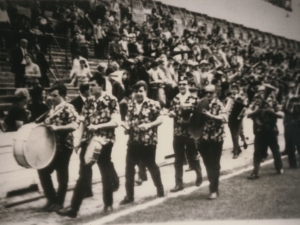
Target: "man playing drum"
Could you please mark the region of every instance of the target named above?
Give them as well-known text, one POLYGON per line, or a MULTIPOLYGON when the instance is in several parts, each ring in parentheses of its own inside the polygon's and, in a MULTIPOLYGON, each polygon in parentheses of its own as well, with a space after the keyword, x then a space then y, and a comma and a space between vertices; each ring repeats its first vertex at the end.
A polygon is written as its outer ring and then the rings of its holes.
POLYGON ((56 211, 62 208, 67 190, 69 176, 68 167, 73 148, 73 139, 72 132, 78 127, 79 121, 79 116, 73 106, 65 101, 67 90, 65 86, 61 83, 56 83, 49 90, 51 99, 52 107, 44 122, 55 134, 56 140, 56 152, 53 160, 48 166, 42 169, 38 170, 38 173, 44 193, 47 199, 47 204, 40 210, 50 212, 56 211), (53 186, 51 175, 54 170, 56 171, 58 183, 58 191, 56 192, 53 186))
POLYGON ((183 165, 186 152, 189 163, 191 169, 195 170, 197 178, 196 179, 196 186, 200 186, 202 182, 202 177, 200 164, 197 153, 197 149, 195 140, 191 136, 189 132, 189 127, 190 117, 194 110, 197 105, 198 98, 192 95, 188 90, 188 81, 186 76, 180 76, 179 79, 178 85, 180 93, 172 100, 170 110, 169 117, 174 118, 174 136, 173 145, 175 156, 175 161, 174 165, 175 169, 175 181, 176 185, 170 192, 175 192, 183 190, 183 165))
POLYGON ((88 98, 83 107, 82 114, 84 118, 84 124, 85 130, 82 138, 81 151, 84 151, 86 165, 80 168, 79 177, 76 184, 71 202, 71 207, 56 212, 61 216, 76 217, 85 195, 88 188, 90 167, 95 163, 97 163, 101 174, 102 180, 103 192, 104 212, 112 211, 113 197, 113 191, 118 190, 119 184, 116 180, 117 175, 112 162, 111 161, 111 156, 113 145, 115 141, 115 128, 117 127, 120 120, 119 107, 116 97, 104 92, 105 86, 105 81, 98 76, 94 76, 89 80, 90 92, 93 97, 88 98), (91 157, 86 157, 89 153, 91 157))

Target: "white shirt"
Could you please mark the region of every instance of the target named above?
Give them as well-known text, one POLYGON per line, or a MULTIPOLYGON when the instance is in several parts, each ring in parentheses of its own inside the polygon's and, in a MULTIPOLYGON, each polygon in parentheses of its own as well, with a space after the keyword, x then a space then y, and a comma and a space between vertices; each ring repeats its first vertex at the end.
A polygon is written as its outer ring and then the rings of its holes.
POLYGON ((110 80, 109 82, 109 77, 104 77, 106 82, 105 88, 106 86, 106 92, 111 95, 112 95, 112 86, 110 80))
POLYGON ((136 100, 135 103, 136 101, 136 108, 138 115, 140 113, 141 109, 142 106, 146 99, 145 97, 143 101, 142 102, 142 103, 139 104, 136 100))
POLYGON ((184 104, 189 96, 190 94, 187 90, 186 92, 183 96, 180 92, 178 95, 180 102, 181 105, 185 105, 184 104))
POLYGON ((90 72, 90 67, 88 61, 84 58, 80 56, 79 55, 79 59, 75 58, 73 61, 72 69, 70 73, 70 78, 72 77, 73 73, 77 71, 79 68, 80 70, 80 60, 85 60, 85 64, 87 65, 87 68, 90 72))

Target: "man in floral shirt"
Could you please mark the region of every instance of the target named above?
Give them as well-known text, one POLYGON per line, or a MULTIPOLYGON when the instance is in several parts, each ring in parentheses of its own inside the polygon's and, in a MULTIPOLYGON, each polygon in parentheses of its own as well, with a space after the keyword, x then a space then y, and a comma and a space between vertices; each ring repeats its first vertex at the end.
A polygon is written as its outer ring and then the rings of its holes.
POLYGON ((198 98, 192 95, 188 90, 188 78, 185 76, 180 76, 179 79, 178 85, 180 93, 175 97, 171 103, 171 106, 169 116, 174 119, 174 134, 173 145, 175 156, 175 161, 174 165, 175 169, 175 181, 176 185, 170 192, 175 192, 183 190, 183 164, 185 157, 185 152, 186 152, 189 162, 191 169, 195 170, 197 177, 196 182, 196 186, 200 186, 202 182, 202 177, 200 163, 198 157, 196 143, 189 133, 189 127, 190 117, 197 105, 198 98))
POLYGON ((126 163, 126 171, 125 175, 126 181, 125 185, 126 189, 126 197, 119 203, 122 205, 130 203, 134 201, 134 179, 135 171, 134 167, 141 161, 148 169, 151 174, 154 184, 157 189, 157 197, 164 197, 164 191, 159 168, 155 161, 157 138, 157 127, 162 123, 162 119, 160 116, 160 106, 158 102, 146 97, 147 89, 147 84, 143 81, 138 81, 134 86, 135 100, 130 101, 128 105, 128 110, 124 125, 123 125, 129 135, 126 163))
POLYGON ((283 173, 281 157, 279 150, 279 148, 277 136, 278 136, 277 119, 284 117, 284 113, 279 111, 278 104, 276 100, 274 91, 272 91, 268 97, 264 96, 261 94, 255 96, 247 116, 253 120, 253 129, 255 137, 254 140, 254 158, 253 162, 254 166, 253 172, 251 174, 247 179, 255 179, 259 178, 259 174, 260 164, 267 153, 268 148, 269 146, 273 154, 275 168, 278 174, 282 174, 283 173))
POLYGON ((38 170, 38 173, 47 201, 46 205, 41 210, 50 212, 62 209, 68 185, 68 167, 73 148, 72 144, 73 140, 72 132, 78 127, 79 121, 79 117, 75 109, 71 104, 67 103, 64 99, 67 93, 66 87, 62 83, 57 83, 52 86, 49 91, 50 92, 52 107, 44 122, 54 133, 56 138, 56 142, 57 146, 56 153, 52 162, 45 168, 38 170), (52 183, 51 174, 55 170, 57 174, 58 186, 58 191, 56 192, 52 183))
POLYGON ((91 166, 95 163, 97 163, 101 174, 102 180, 103 192, 104 212, 112 211, 113 197, 113 191, 117 190, 119 186, 118 178, 113 164, 111 161, 111 154, 114 142, 115 142, 115 129, 120 121, 119 106, 115 97, 105 92, 104 93, 105 81, 96 76, 91 78, 89 82, 91 97, 87 99, 83 107, 82 114, 84 118, 84 122, 85 130, 82 139, 81 151, 87 152, 90 146, 94 146, 92 158, 86 159, 86 165, 81 168, 79 173, 79 177, 77 181, 71 203, 71 208, 67 208, 59 211, 57 213, 62 216, 76 217, 88 186, 88 175, 91 166))
POLYGON ((216 89, 214 85, 207 85, 204 89, 205 93, 205 97, 209 103, 208 110, 204 109, 202 113, 205 115, 205 121, 202 135, 199 140, 199 151, 202 156, 207 172, 207 176, 210 183, 209 188, 210 192, 209 199, 213 199, 217 198, 218 192, 219 179, 220 171, 220 161, 222 152, 223 140, 225 132, 224 131, 224 125, 227 121, 227 114, 224 108, 223 104, 216 96, 216 89))

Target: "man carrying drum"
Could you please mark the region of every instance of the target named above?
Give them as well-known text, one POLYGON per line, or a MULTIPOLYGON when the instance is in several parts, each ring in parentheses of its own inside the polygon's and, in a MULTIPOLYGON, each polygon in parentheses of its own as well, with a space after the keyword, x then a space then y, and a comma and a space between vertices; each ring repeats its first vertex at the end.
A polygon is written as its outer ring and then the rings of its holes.
POLYGON ((207 176, 210 184, 209 186, 210 194, 208 198, 211 200, 216 199, 219 193, 218 187, 219 185, 220 163, 222 152, 224 133, 224 125, 227 121, 227 113, 224 107, 222 102, 217 98, 216 93, 216 89, 214 85, 207 85, 204 89, 206 97, 208 101, 208 109, 204 109, 202 113, 205 115, 204 122, 204 126, 202 135, 199 140, 199 151, 203 159, 207 172, 207 176))
POLYGON ((174 118, 174 136, 173 145, 175 156, 175 161, 174 165, 175 169, 175 181, 176 185, 170 192, 176 192, 184 189, 183 182, 183 165, 185 157, 185 152, 186 152, 189 163, 192 170, 195 170, 197 178, 196 179, 196 186, 200 186, 202 182, 202 176, 200 164, 199 159, 197 153, 197 149, 195 140, 190 136, 189 129, 190 117, 194 110, 197 105, 198 98, 192 95, 188 90, 188 78, 185 76, 180 76, 179 79, 178 85, 180 93, 172 100, 169 115, 169 117, 174 118))
POLYGON ((120 120, 119 107, 116 97, 104 92, 105 88, 105 81, 98 76, 94 76, 89 80, 90 92, 93 97, 88 98, 84 105, 82 112, 84 119, 84 124, 85 130, 82 139, 81 151, 84 151, 86 165, 81 167, 80 170, 79 177, 76 184, 71 202, 70 209, 69 207, 56 212, 61 216, 76 217, 83 200, 86 192, 89 187, 88 183, 89 178, 88 174, 91 166, 95 163, 97 163, 101 174, 102 180, 103 192, 104 212, 112 211, 113 199, 113 191, 117 190, 119 186, 119 182, 115 178, 117 175, 112 162, 111 161, 111 156, 113 145, 115 141, 115 128, 117 127, 120 120))
POLYGON ((61 83, 56 83, 49 90, 51 99, 52 107, 44 122, 55 134, 56 140, 56 152, 53 160, 48 166, 42 169, 38 170, 38 173, 44 193, 47 199, 47 204, 40 210, 50 212, 60 210, 63 206, 64 201, 67 190, 69 176, 68 167, 73 148, 73 139, 72 132, 78 127, 79 121, 79 116, 74 107, 65 101, 67 90, 65 86, 61 83), (51 173, 56 170, 58 183, 58 192, 55 191, 51 177, 51 173))

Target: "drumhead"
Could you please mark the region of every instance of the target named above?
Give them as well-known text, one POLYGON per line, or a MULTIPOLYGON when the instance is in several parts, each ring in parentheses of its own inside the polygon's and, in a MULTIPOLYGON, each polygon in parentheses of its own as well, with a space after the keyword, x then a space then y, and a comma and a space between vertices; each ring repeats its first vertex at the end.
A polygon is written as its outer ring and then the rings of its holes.
POLYGON ((24 150, 24 154, 27 161, 29 165, 33 168, 37 169, 41 169, 49 165, 53 159, 55 154, 56 148, 56 144, 55 137, 52 131, 47 128, 47 127, 43 125, 36 126, 38 127, 33 128, 28 137, 27 140, 24 150))

